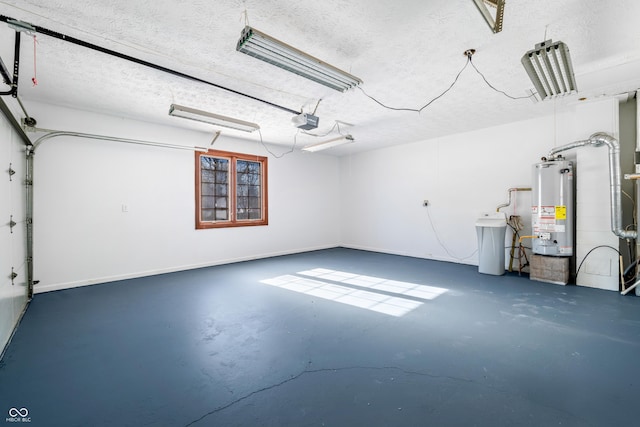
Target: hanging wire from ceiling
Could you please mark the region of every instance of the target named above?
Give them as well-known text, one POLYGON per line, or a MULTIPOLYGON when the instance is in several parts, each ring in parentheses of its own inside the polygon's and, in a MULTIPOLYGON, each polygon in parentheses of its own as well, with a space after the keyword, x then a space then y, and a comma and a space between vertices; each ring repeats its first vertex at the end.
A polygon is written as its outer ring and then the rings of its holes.
MULTIPOLYGON (((317 101, 315 106, 313 110, 310 114, 312 115, 316 115, 317 109, 318 111, 319 106, 323 99, 321 98, 320 97, 317 101)), ((303 114, 305 110, 305 106, 306 106, 310 103, 308 102, 300 107, 301 114, 303 114)))
POLYGON ((470 57, 462 68, 457 74, 454 80, 447 89, 420 108, 394 107, 389 106, 383 103, 372 96, 368 94, 358 85, 358 89, 366 96, 381 106, 389 110, 417 112, 420 113, 426 108, 438 99, 442 97, 454 87, 463 71, 464 71, 470 62, 470 57))
POLYGON ((334 125, 325 133, 321 134, 318 134, 305 131, 302 131, 303 134, 314 137, 325 137, 329 135, 335 131, 337 128, 337 133, 343 136, 347 134, 343 134, 340 128, 340 125, 338 121, 335 121, 334 125))
POLYGON ((524 99, 528 99, 534 96, 535 94, 528 95, 522 96, 513 96, 499 89, 498 89, 488 81, 484 74, 476 67, 471 58, 469 58, 469 62, 474 69, 482 78, 487 85, 488 86, 495 91, 502 94, 508 98, 515 100, 524 99))
POLYGON ((463 53, 468 58, 464 65, 456 75, 452 83, 441 93, 419 108, 399 107, 394 107, 386 105, 374 97, 365 92, 359 85, 358 88, 364 95, 383 107, 390 110, 415 112, 420 113, 429 106, 449 92, 457 83, 461 75, 470 63, 472 68, 480 75, 489 88, 513 100, 528 99, 536 95, 535 93, 525 96, 513 96, 499 89, 489 82, 485 76, 475 65, 472 60, 472 57, 475 52, 475 49, 469 49, 463 53))
POLYGON ((248 13, 248 9, 247 11, 246 7, 242 13, 241 17, 241 21, 243 17, 244 18, 244 22, 245 26, 250 26, 248 13))
POLYGON ((279 154, 277 154, 270 150, 268 146, 265 143, 260 129, 258 129, 259 138, 261 144, 268 153, 272 156, 277 159, 279 159, 290 153, 294 152, 295 149, 297 144, 297 137, 300 131, 298 130, 294 136, 294 141, 292 145, 289 150, 279 154))

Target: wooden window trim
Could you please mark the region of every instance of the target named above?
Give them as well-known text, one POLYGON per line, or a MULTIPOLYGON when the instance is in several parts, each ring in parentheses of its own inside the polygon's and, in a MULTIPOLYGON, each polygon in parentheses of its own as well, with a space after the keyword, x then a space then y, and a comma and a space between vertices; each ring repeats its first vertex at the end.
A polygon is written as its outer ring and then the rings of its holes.
POLYGON ((222 151, 218 150, 209 150, 206 152, 195 152, 195 229, 202 229, 257 226, 268 225, 268 158, 266 157, 233 152, 222 151), (229 213, 230 219, 223 221, 202 221, 201 216, 201 156, 224 158, 229 159, 229 213), (237 220, 237 205, 236 160, 244 160, 261 163, 261 205, 262 219, 258 220, 237 220))

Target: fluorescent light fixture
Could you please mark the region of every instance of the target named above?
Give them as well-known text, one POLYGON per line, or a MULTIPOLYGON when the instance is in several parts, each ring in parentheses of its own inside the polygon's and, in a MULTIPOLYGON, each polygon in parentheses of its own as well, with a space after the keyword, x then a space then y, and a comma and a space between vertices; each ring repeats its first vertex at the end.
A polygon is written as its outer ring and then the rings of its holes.
POLYGON ((247 25, 243 30, 236 46, 236 50, 279 67, 336 90, 343 92, 362 83, 362 80, 350 74, 320 60, 247 25))
POLYGON ((307 146, 302 149, 304 151, 314 152, 330 148, 349 143, 353 142, 354 140, 353 136, 349 134, 342 136, 325 141, 314 144, 307 146))
POLYGON ((547 39, 546 41, 536 44, 535 48, 525 53, 521 61, 525 69, 536 89, 540 100, 542 100, 572 93, 577 91, 577 87, 568 47, 561 41, 553 42, 547 39))
POLYGON ((502 31, 504 14, 504 8, 505 0, 474 0, 474 2, 486 21, 490 28, 495 33, 502 31), (496 8, 496 15, 495 20, 492 15, 487 8, 487 6, 496 8))
POLYGON ((259 125, 252 123, 200 110, 175 104, 171 104, 169 112, 169 115, 201 122, 247 132, 251 132, 260 129, 259 125))

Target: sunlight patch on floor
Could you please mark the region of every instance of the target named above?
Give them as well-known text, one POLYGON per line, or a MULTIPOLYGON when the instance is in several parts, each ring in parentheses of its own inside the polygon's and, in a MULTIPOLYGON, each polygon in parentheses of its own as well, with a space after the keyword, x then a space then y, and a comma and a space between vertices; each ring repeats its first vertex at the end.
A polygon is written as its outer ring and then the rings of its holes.
POLYGON ((296 274, 284 275, 273 278, 261 280, 261 283, 365 309, 393 316, 401 317, 420 306, 424 303, 415 299, 431 300, 446 292, 447 289, 404 282, 325 269, 316 269, 303 271, 296 274), (343 285, 339 283, 370 289, 364 290, 343 285), (400 295, 410 296, 416 299, 405 298, 400 295), (386 293, 398 294, 398 296, 391 296, 386 293))
POLYGON ((318 268, 310 270, 299 272, 300 275, 313 277, 318 279, 327 280, 334 282, 339 282, 367 288, 377 290, 428 300, 434 299, 446 292, 446 288, 437 287, 393 280, 338 271, 327 269, 318 268))

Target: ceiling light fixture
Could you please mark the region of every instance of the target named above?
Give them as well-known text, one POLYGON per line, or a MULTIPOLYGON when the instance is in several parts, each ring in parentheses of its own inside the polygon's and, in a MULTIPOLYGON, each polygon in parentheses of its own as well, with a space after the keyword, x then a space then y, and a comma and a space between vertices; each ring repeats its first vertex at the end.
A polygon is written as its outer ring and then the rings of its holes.
POLYGON ((320 60, 247 25, 243 30, 236 46, 236 50, 279 67, 336 90, 343 92, 362 83, 362 80, 350 74, 320 60))
POLYGON ((229 117, 224 116, 188 107, 172 104, 170 105, 169 115, 201 122, 247 132, 251 132, 260 129, 259 125, 229 117))
POLYGON ((538 93, 538 97, 542 100, 572 93, 577 91, 577 87, 572 64, 569 52, 567 45, 560 41, 554 42, 547 40, 546 41, 536 44, 534 49, 525 53, 521 61, 534 86, 538 93))
POLYGON ((353 136, 349 134, 342 136, 325 141, 307 146, 302 149, 303 151, 314 152, 354 142, 353 136))
POLYGON ((489 26, 494 33, 502 31, 503 22, 504 14, 504 8, 505 0, 473 0, 476 5, 478 9, 481 13, 489 26), (491 13, 487 8, 487 6, 496 8, 496 15, 495 20, 491 13))

